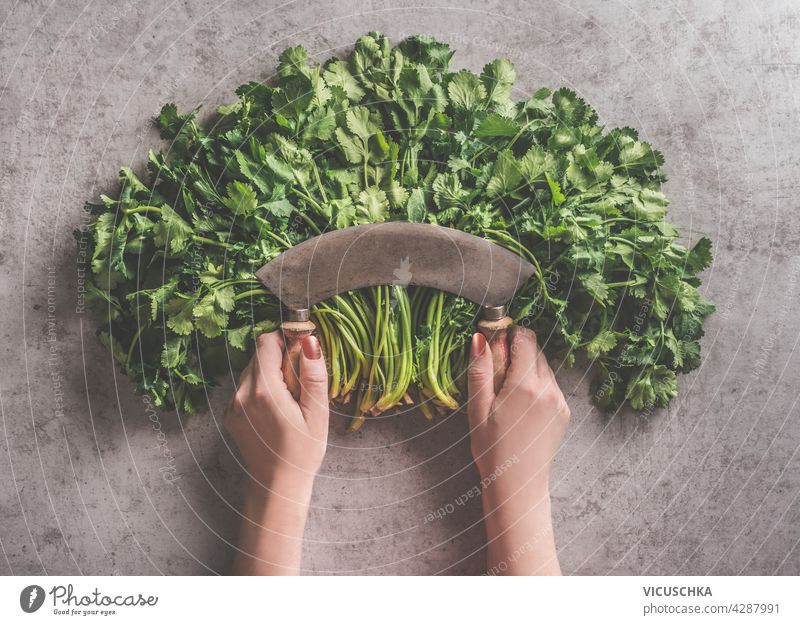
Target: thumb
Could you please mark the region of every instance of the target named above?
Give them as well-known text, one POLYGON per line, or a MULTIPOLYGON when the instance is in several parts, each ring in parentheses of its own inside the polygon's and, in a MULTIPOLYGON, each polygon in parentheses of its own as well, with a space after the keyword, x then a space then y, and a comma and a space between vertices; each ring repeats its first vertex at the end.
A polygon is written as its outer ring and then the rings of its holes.
POLYGON ((313 334, 303 338, 299 367, 300 394, 299 405, 306 421, 310 423, 314 423, 321 419, 327 420, 329 410, 328 403, 328 377, 325 362, 322 356, 319 340, 313 334))
POLYGON ((468 371, 468 395, 467 412, 470 428, 473 429, 485 421, 488 417, 495 398, 493 383, 493 363, 491 351, 483 334, 475 333, 471 339, 470 360, 468 371))

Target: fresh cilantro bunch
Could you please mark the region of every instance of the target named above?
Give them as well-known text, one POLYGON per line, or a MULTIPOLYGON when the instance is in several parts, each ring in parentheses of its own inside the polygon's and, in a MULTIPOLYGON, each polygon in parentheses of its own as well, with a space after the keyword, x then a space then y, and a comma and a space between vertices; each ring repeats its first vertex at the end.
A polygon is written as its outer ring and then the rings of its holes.
MULTIPOLYGON (((714 307, 700 294, 698 274, 711 264, 710 240, 702 238, 690 249, 680 242, 677 228, 666 222, 663 157, 629 128, 604 130, 594 111, 572 91, 542 89, 521 102, 511 98, 516 72, 510 60, 497 59, 476 73, 448 69, 453 53, 446 44, 419 35, 394 46, 379 33, 361 36, 349 57, 314 64, 300 45, 282 52, 275 82, 245 84, 236 91, 240 99, 201 124, 195 110, 181 114, 173 103, 165 105, 156 120, 169 149, 150 155, 145 177, 123 167, 119 194, 88 205, 92 271, 87 297, 105 321, 98 334, 128 376, 160 406, 195 413, 206 406, 206 390, 216 376, 245 362, 256 335, 279 327, 279 304, 253 276, 259 267, 293 245, 328 230, 391 220, 410 220, 461 229, 504 246, 531 261, 538 270, 512 304, 516 321, 535 329, 550 356, 570 366, 577 355, 595 370, 594 401, 610 409, 628 402, 637 410, 666 405, 677 392, 676 374, 699 367, 703 323, 714 307)), ((463 397, 468 338, 473 330, 476 311, 472 304, 440 292, 389 285, 334 297, 313 310, 331 376, 330 399, 355 402, 354 429, 367 417, 416 400, 428 416, 457 407, 463 397)))

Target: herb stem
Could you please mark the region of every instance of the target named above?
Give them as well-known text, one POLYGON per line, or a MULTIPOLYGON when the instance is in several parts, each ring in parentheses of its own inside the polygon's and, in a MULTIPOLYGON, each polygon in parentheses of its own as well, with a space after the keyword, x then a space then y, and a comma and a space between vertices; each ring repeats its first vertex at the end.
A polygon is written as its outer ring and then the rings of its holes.
POLYGON ((144 324, 140 324, 133 338, 128 350, 125 364, 126 370, 129 370, 131 361, 135 346, 138 344, 141 334, 145 328, 144 324))
POLYGON ((122 211, 125 215, 128 215, 148 212, 161 213, 162 209, 157 206, 141 206, 130 208, 123 208, 122 211))
POLYGON ((222 248, 229 249, 233 247, 232 245, 223 242, 217 241, 204 237, 197 235, 192 235, 191 239, 195 242, 215 246, 222 248))
POLYGON ((238 294, 233 297, 234 301, 238 301, 247 297, 255 295, 269 295, 269 292, 267 290, 259 288, 260 289, 252 289, 238 294))

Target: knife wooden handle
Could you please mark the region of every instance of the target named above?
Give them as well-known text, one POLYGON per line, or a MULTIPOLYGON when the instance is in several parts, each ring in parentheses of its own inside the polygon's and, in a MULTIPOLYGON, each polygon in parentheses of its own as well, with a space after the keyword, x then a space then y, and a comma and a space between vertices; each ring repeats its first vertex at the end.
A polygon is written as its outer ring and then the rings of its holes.
POLYGON ((299 400, 301 388, 299 376, 299 363, 303 339, 315 330, 315 324, 310 321, 286 321, 281 324, 284 338, 285 349, 281 368, 285 384, 295 400, 299 400))
POLYGON ((511 317, 506 316, 496 320, 480 320, 478 323, 478 328, 486 339, 492 354, 493 364, 493 371, 494 393, 499 393, 505 380, 507 369, 510 363, 508 339, 508 328, 512 325, 513 321, 511 317))

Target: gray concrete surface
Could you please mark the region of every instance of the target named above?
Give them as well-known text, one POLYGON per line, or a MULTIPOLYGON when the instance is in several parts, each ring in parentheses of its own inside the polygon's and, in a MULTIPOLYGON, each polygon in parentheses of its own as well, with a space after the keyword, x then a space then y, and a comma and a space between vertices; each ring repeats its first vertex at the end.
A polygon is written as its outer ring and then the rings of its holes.
MULTIPOLYGON (((800 574, 800 410, 798 406, 800 258, 799 170, 800 10, 792 0, 758 2, 442 1, 439 8, 411 8, 414 2, 199 2, 2 1, 0 11, 0 398, 3 431, 0 440, 0 574, 203 574, 226 572, 236 531, 242 476, 217 423, 232 383, 213 390, 213 413, 179 422, 173 414, 151 415, 96 341, 94 321, 77 313, 74 229, 83 223, 82 202, 112 188, 119 164, 141 165, 149 148, 159 143, 148 121, 164 101, 212 106, 230 99, 239 82, 269 78, 281 48, 303 42, 318 60, 347 49, 361 33, 376 28, 395 38, 424 30, 441 36, 459 49, 453 64, 477 69, 498 55, 517 64, 519 97, 543 85, 570 85, 594 104, 607 125, 632 125, 667 154, 672 221, 682 225, 690 240, 706 234, 715 241, 716 261, 705 277, 705 291, 719 306, 705 337, 703 369, 680 379, 680 396, 669 409, 642 419, 626 413, 603 418, 588 403, 588 384, 579 370, 561 376, 574 416, 554 471, 553 491, 558 543, 566 574, 800 574), (159 429, 177 469, 175 482, 163 481, 159 429)), ((309 573, 480 573, 483 555, 478 500, 455 504, 475 483, 461 414, 429 425, 419 416, 370 423, 359 435, 346 435, 343 418, 336 418, 329 452, 314 495, 303 565, 309 573), (454 511, 430 523, 425 517, 449 505, 454 511)))

